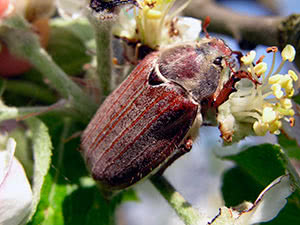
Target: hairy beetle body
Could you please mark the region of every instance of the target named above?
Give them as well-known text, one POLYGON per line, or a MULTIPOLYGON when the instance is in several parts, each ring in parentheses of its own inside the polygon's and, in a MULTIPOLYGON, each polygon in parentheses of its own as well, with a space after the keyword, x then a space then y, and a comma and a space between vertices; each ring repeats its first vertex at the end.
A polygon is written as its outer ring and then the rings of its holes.
POLYGON ((124 82, 105 100, 84 132, 82 138, 82 153, 94 179, 98 181, 103 188, 114 190, 125 188, 135 183, 172 160, 172 156, 185 149, 185 142, 195 138, 202 121, 200 112, 202 99, 207 98, 213 94, 218 88, 222 69, 219 65, 211 65, 217 57, 226 56, 227 52, 221 50, 215 46, 217 39, 209 39, 199 43, 190 43, 171 47, 159 52, 155 52, 146 57, 134 70, 124 82))

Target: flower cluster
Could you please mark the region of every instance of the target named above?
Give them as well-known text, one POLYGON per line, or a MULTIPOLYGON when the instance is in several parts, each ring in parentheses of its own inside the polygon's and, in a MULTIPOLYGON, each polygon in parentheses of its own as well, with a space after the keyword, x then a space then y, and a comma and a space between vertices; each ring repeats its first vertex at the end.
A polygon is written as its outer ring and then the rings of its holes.
POLYGON ((245 79, 243 79, 236 84, 237 91, 231 94, 228 100, 219 107, 218 121, 220 125, 220 129, 222 133, 222 137, 227 141, 231 141, 233 133, 240 128, 241 123, 245 123, 252 124, 253 131, 257 135, 262 136, 269 132, 273 134, 279 134, 282 126, 282 119, 289 121, 293 125, 294 117, 293 119, 294 111, 292 108, 292 102, 290 98, 293 96, 294 92, 293 84, 298 78, 296 74, 293 70, 289 70, 287 74, 279 74, 283 66, 286 61, 293 62, 296 53, 294 47, 288 44, 281 53, 282 61, 278 68, 274 72, 275 62, 275 57, 277 50, 276 46, 267 49, 267 53, 273 53, 273 62, 267 74, 267 64, 263 61, 263 57, 260 57, 255 64, 254 61, 257 53, 254 51, 249 52, 246 56, 241 57, 241 66, 239 70, 248 72, 255 82, 245 79))
POLYGON ((161 46, 180 41, 193 41, 197 39, 201 28, 201 22, 195 19, 183 17, 175 17, 191 2, 189 0, 175 10, 173 10, 174 6, 176 0, 146 0, 142 1, 138 1, 140 8, 134 8, 133 16, 125 10, 120 13, 119 22, 113 29, 113 35, 130 40, 139 42, 153 49, 156 49, 161 46))

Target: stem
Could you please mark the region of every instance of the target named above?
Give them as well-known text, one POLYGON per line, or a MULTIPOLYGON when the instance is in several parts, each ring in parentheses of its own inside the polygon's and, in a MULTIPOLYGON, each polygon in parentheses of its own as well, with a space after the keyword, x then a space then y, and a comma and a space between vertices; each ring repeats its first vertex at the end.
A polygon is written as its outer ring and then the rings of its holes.
POLYGON ((185 224, 188 225, 202 224, 200 221, 203 221, 203 224, 207 223, 206 218, 203 216, 186 201, 180 193, 176 191, 172 185, 162 176, 154 176, 150 178, 150 179, 152 183, 161 194, 167 201, 171 207, 175 210, 176 213, 185 224))
POLYGON ((52 105, 48 106, 25 107, 18 107, 20 108, 14 107, 7 107, 2 105, 0 108, 0 121, 8 120, 9 119, 14 119, 21 120, 26 118, 30 116, 40 115, 46 113, 50 113, 61 114, 64 116, 69 116, 73 118, 77 117, 78 119, 80 118, 78 114, 77 112, 77 114, 70 109, 70 106, 66 100, 61 100, 56 103, 52 105))
POLYGON ((109 95, 111 91, 111 83, 112 61, 112 49, 111 42, 112 36, 111 31, 113 23, 113 20, 109 19, 105 20, 102 20, 92 14, 90 15, 89 16, 89 20, 93 26, 94 27, 96 44, 97 64, 97 71, 100 84, 100 86, 102 91, 101 95, 105 97, 109 95))
POLYGON ((57 99, 53 92, 52 92, 48 89, 43 88, 43 87, 33 83, 22 80, 5 80, 5 90, 24 96, 30 97, 41 101, 49 104, 55 102, 57 99))
POLYGON ((52 59, 42 47, 41 47, 36 34, 32 32, 27 22, 22 18, 22 17, 17 16, 10 18, 5 21, 9 26, 3 26, 0 35, 3 40, 7 45, 12 53, 17 55, 30 61, 33 66, 42 73, 43 77, 48 79, 58 92, 66 99, 70 100, 71 105, 85 118, 89 119, 93 115, 96 110, 96 104, 85 94, 81 88, 71 80, 68 76, 52 59))
POLYGON ((31 62, 43 75, 49 79, 59 93, 65 98, 71 100, 71 103, 74 107, 78 111, 85 116, 89 118, 93 115, 96 110, 96 106, 92 99, 87 96, 61 69, 61 68, 56 65, 49 56, 44 49, 40 48, 41 49, 33 49, 33 55, 28 57, 31 62))

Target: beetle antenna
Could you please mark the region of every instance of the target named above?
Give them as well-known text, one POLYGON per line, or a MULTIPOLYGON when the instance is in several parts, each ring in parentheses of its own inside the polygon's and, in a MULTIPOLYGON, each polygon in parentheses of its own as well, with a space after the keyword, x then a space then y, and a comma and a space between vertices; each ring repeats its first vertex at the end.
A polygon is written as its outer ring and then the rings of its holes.
POLYGON ((210 38, 210 36, 208 32, 207 31, 207 27, 209 26, 210 22, 210 18, 211 17, 207 16, 204 21, 204 23, 202 27, 205 34, 206 38, 210 38))

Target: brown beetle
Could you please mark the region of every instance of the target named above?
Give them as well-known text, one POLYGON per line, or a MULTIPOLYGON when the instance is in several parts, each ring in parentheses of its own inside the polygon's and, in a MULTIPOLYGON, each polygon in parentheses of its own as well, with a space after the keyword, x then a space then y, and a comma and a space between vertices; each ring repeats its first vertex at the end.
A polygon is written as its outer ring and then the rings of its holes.
POLYGON ((136 67, 125 81, 105 100, 84 132, 82 138, 82 154, 93 177, 103 188, 111 190, 119 190, 132 185, 147 176, 163 169, 190 149, 193 141, 198 134, 198 130, 202 123, 201 106, 212 98, 216 99, 215 93, 219 93, 224 84, 222 77, 223 69, 228 66, 227 60, 233 52, 222 40, 214 38, 205 38, 198 42, 174 45, 160 51, 151 53, 136 67))

